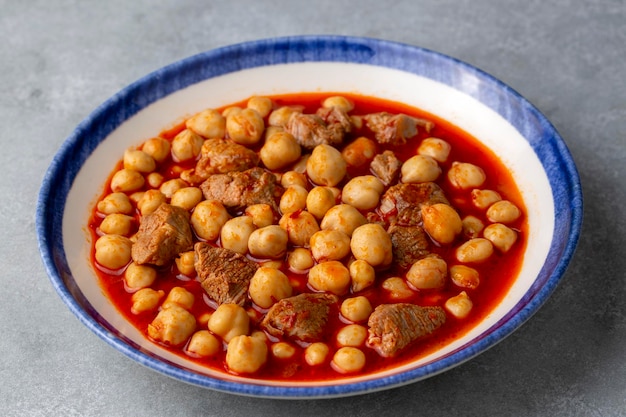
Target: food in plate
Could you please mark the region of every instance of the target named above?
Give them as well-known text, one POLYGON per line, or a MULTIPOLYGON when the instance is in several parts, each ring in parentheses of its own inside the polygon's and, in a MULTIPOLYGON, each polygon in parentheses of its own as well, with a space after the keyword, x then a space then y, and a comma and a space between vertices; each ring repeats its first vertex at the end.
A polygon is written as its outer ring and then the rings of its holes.
POLYGON ((512 177, 500 160, 478 141, 446 121, 399 103, 353 94, 307 93, 253 98, 223 108, 203 110, 174 127, 127 150, 105 184, 105 190, 95 206, 89 225, 93 239, 92 262, 105 292, 122 314, 150 340, 211 369, 267 380, 326 380, 347 375, 372 373, 422 357, 455 340, 481 321, 502 299, 520 269, 527 231, 523 202, 512 177))

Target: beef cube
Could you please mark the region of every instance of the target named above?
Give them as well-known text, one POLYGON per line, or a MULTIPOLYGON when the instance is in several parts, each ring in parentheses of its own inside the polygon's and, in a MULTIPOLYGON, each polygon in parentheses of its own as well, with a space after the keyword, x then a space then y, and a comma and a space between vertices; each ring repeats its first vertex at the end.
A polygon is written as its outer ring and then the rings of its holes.
POLYGON ((150 264, 158 266, 162 266, 167 264, 181 253, 190 250, 193 246, 193 237, 190 224, 190 214, 182 208, 163 203, 152 213, 141 218, 139 229, 131 249, 132 260, 137 264, 150 264))
POLYGON ((286 337, 290 339, 305 342, 314 342, 322 340, 325 327, 328 321, 331 305, 338 303, 338 297, 332 294, 316 293, 305 293, 298 295, 286 298, 279 301, 270 308, 262 322, 261 325, 269 334, 279 337, 286 337))
POLYGON ((392 151, 387 150, 382 153, 375 156, 370 165, 370 170, 385 186, 389 186, 397 181, 400 173, 402 164, 392 151))
POLYGON ((417 225, 421 222, 421 207, 424 205, 431 205, 439 203, 448 204, 449 203, 443 191, 436 183, 430 182, 424 183, 402 183, 391 187, 382 195, 379 207, 381 213, 390 224, 395 223, 408 226, 417 225))
POLYGON ((258 267, 255 262, 238 253, 228 249, 216 247, 204 242, 197 242, 194 247, 194 266, 202 287, 210 298, 218 304, 231 303, 242 306, 246 303, 249 284, 258 267))
POLYGON ((332 123, 328 124, 319 116, 315 114, 305 114, 294 111, 290 116, 285 128, 286 131, 293 135, 297 142, 303 147, 307 149, 312 149, 321 144, 327 144, 333 146, 338 145, 342 143, 346 132, 340 123, 332 123))
POLYGON ((392 357, 396 355, 403 349, 414 342, 431 334, 446 322, 445 312, 440 306, 424 307, 408 303, 378 305, 368 320, 368 346, 374 349, 383 357, 392 357))
POLYGON ((390 236, 392 244, 393 259, 398 268, 405 269, 411 267, 414 262, 426 256, 430 253, 430 241, 428 236, 421 226, 404 226, 394 223, 387 230, 390 236))
POLYGON ((316 113, 327 125, 334 124, 339 124, 343 129, 345 133, 351 132, 352 128, 352 122, 349 115, 344 111, 336 107, 324 108, 322 107, 317 110, 316 113))
POLYGON ((217 138, 212 138, 205 141, 201 149, 201 156, 197 163, 195 168, 181 173, 181 178, 192 185, 196 185, 204 181, 211 175, 239 171, 243 171, 257 166, 260 158, 256 152, 232 141, 227 139, 217 138))
POLYGON ((384 112, 374 113, 363 116, 367 126, 374 134, 376 139, 380 144, 401 145, 405 144, 408 139, 417 135, 418 131, 418 126, 424 127, 426 131, 430 131, 434 125, 433 123, 424 119, 415 118, 404 114, 393 114, 384 112))
POLYGON ((278 211, 277 199, 282 195, 283 189, 278 183, 275 175, 259 167, 257 167, 241 172, 231 172, 224 174, 218 174, 212 175, 200 185, 202 191, 204 196, 207 200, 214 200, 218 201, 228 208, 240 209, 255 204, 268 204, 276 211, 278 211))

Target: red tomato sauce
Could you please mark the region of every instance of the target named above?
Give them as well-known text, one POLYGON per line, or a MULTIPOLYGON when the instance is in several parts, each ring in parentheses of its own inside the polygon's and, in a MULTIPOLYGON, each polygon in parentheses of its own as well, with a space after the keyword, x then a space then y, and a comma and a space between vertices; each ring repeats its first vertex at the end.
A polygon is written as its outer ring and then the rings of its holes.
MULTIPOLYGON (((366 356, 366 366, 359 374, 366 374, 397 366, 429 354, 459 338, 483 320, 500 302, 518 275, 524 253, 528 228, 524 215, 513 224, 507 225, 518 232, 517 241, 505 255, 496 250, 487 262, 469 265, 480 273, 481 280, 478 288, 471 290, 457 287, 448 279, 444 290, 415 291, 415 295, 408 301, 423 306, 441 304, 464 289, 473 301, 473 309, 467 318, 460 320, 448 315, 446 323, 427 338, 413 343, 394 358, 383 358, 373 349, 361 347, 366 356)), ((356 105, 350 115, 361 115, 384 111, 395 114, 400 113, 433 121, 436 126, 428 133, 420 127, 418 135, 399 147, 393 147, 396 156, 403 161, 414 155, 423 138, 436 137, 447 141, 452 147, 447 163, 440 164, 443 173, 436 182, 441 186, 449 200, 461 216, 473 215, 489 224, 484 211, 473 207, 469 190, 456 190, 447 180, 445 175, 452 161, 468 162, 483 168, 488 180, 479 188, 495 190, 525 213, 523 201, 512 176, 496 155, 470 135, 444 120, 406 105, 375 98, 341 93, 356 105)), ((304 360, 303 349, 296 346, 298 350, 293 358, 282 360, 268 354, 268 362, 259 372, 247 376, 264 380, 310 381, 340 379, 344 376, 331 368, 328 363, 318 366, 309 366, 304 360)), ((109 271, 99 266, 95 259, 95 250, 92 246, 92 261, 103 289, 122 315, 148 338, 146 328, 158 312, 147 312, 136 315, 131 312, 131 294, 125 287, 122 270, 109 271)), ((152 288, 167 293, 175 286, 183 287, 196 297, 191 312, 197 317, 214 310, 206 303, 207 297, 195 277, 182 276, 173 264, 158 270, 158 277, 152 288)), ((305 105, 304 113, 314 113, 324 98, 334 94, 308 93, 271 97, 276 106, 287 105, 305 105)), ((359 295, 367 296, 373 306, 390 301, 379 287, 385 278, 397 275, 392 271, 378 273, 375 285, 357 294, 348 294, 342 298, 359 295)), ((186 354, 184 348, 164 346, 171 351, 212 369, 225 373, 225 351, 211 358, 192 357, 186 354)), ((327 362, 331 360, 333 351, 338 347, 334 336, 345 323, 336 308, 332 312, 325 341, 331 349, 327 362)), ((307 274, 293 274, 285 263, 281 270, 290 278, 295 294, 310 291, 307 287, 307 274)), ((432 251, 440 255, 450 265, 459 264, 454 255, 454 250, 464 240, 459 237, 457 242, 446 246, 432 245, 432 251)), ((196 163, 177 164, 171 161, 160 166, 158 170, 166 179, 176 178, 183 169, 192 168, 196 163)), ((94 243, 100 233, 98 228, 104 216, 94 208, 89 224, 94 243)), ((186 126, 182 123, 163 131, 159 137, 171 140, 186 126)), ((361 136, 373 138, 373 134, 364 127, 351 134, 351 140, 361 136)), ((370 174, 366 171, 349 170, 348 176, 370 174)), ((134 226, 136 232, 140 216, 136 210, 134 226)), ((260 321, 263 312, 256 309, 256 322, 260 321)), ((206 324, 197 324, 197 330, 206 329, 206 324)), ((109 193, 108 184, 102 198, 109 193)), ((121 161, 112 172, 122 167, 121 161)), ((246 102, 235 103, 244 108, 246 102)), ((380 146, 377 152, 382 152, 385 148, 380 146)), ((251 327, 256 327, 254 318, 251 327)))

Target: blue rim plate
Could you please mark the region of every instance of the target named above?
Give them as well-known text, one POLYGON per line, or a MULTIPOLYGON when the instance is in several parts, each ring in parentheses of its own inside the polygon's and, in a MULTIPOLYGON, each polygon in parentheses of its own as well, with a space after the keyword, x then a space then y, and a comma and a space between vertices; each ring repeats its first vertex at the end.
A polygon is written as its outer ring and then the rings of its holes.
POLYGON ((53 159, 43 181, 37 204, 36 222, 40 253, 52 284, 64 302, 83 324, 107 343, 128 357, 154 370, 184 382, 220 391, 251 396, 279 398, 324 398, 360 394, 394 387, 429 377, 458 365, 493 346, 518 328, 539 309, 558 285, 575 250, 582 222, 582 195, 579 177, 573 160, 564 142, 550 122, 530 103, 507 85, 473 66, 443 54, 417 47, 378 39, 335 36, 302 36, 261 40, 233 45, 198 54, 155 71, 125 88, 101 105, 83 121, 63 144, 53 159), (272 385, 217 378, 193 371, 163 359, 129 340, 109 324, 90 303, 77 283, 65 251, 63 229, 66 200, 83 165, 102 142, 120 126, 153 104, 173 94, 205 81, 231 74, 278 65, 302 63, 361 64, 415 75, 442 85, 470 98, 494 112, 519 133, 534 154, 544 173, 554 208, 552 239, 546 244, 546 259, 540 266, 536 277, 516 303, 491 326, 471 341, 432 361, 377 378, 366 378, 335 385, 305 386, 272 385))

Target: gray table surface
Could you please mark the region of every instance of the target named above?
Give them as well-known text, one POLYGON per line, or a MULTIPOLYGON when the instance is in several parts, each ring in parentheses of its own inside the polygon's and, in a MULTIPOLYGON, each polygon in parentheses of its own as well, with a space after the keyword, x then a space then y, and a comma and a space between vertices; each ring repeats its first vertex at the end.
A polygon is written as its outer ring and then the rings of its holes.
POLYGON ((7 416, 251 416, 262 415, 337 416, 426 415, 433 416, 626 416, 626 163, 626 5, 624 1, 465 0, 347 1, 343 0, 289 1, 154 1, 0 0, 0 155, 2 208, 0 212, 0 414, 7 416), (537 314, 510 337, 482 355, 446 373, 400 388, 352 398, 306 401, 262 400, 209 391, 170 379, 128 360, 80 324, 53 290, 39 258, 34 222, 36 199, 43 175, 58 148, 79 122, 115 92, 144 75, 174 61, 208 49, 254 39, 297 34, 341 34, 383 38, 433 49, 471 63, 509 84, 542 110, 559 130, 576 160, 585 193, 585 220, 578 249, 560 286, 537 314))

